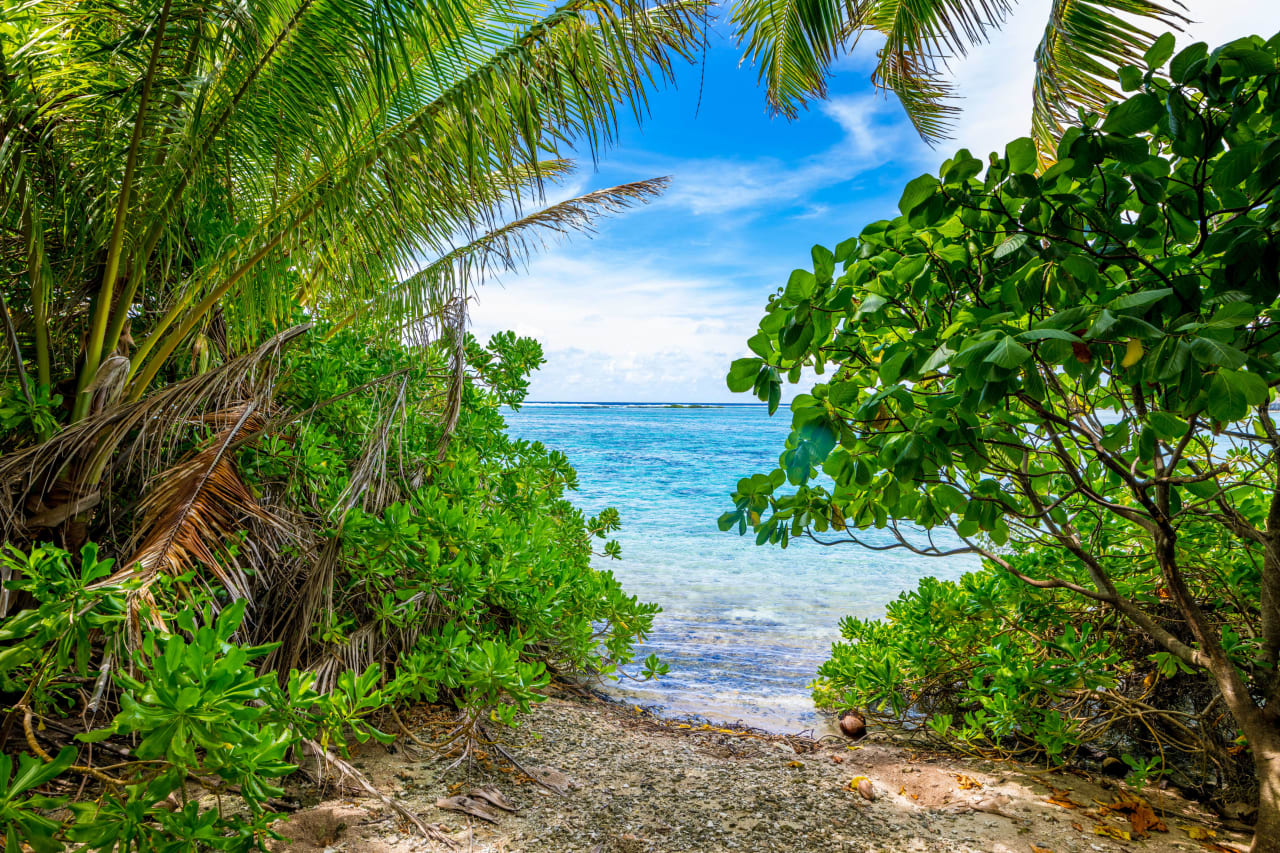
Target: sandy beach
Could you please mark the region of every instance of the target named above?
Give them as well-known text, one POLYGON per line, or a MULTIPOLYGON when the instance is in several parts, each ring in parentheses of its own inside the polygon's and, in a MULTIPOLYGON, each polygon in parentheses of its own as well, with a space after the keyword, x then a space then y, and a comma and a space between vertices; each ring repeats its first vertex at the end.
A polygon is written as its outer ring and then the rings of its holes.
MULTIPOLYGON (((1110 779, 916 749, 881 730, 856 743, 835 737, 782 736, 657 718, 637 708, 573 697, 557 697, 540 704, 504 742, 517 767, 492 748, 442 775, 449 762, 416 748, 365 746, 352 762, 448 840, 426 839, 377 801, 330 790, 319 804, 295 813, 276 827, 289 840, 276 845, 282 853, 360 852, 399 853, 453 849, 483 853, 662 853, 666 851, 776 851, 818 853, 829 851, 953 851, 960 853, 1100 853, 1246 849, 1248 836, 1228 831, 1203 809, 1171 792, 1150 788, 1137 792, 1110 779), (437 800, 494 789, 515 811, 487 807, 492 821, 437 807, 437 800)), ((412 729, 426 723, 426 711, 405 717, 412 729)))

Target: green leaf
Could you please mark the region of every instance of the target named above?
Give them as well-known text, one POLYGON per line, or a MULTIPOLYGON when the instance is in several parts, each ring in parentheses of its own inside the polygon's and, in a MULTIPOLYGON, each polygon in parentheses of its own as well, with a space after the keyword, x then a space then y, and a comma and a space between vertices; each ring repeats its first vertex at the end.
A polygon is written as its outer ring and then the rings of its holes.
POLYGON ((796 269, 791 274, 783 294, 789 299, 797 302, 807 299, 813 295, 817 286, 817 279, 814 274, 806 270, 796 269))
POLYGON ((1243 183, 1254 171, 1258 165, 1262 147, 1258 142, 1252 141, 1233 147, 1222 155, 1212 166, 1212 172, 1209 181, 1215 192, 1222 193, 1243 183))
POLYGON ((1073 333, 1061 329, 1047 328, 1040 328, 1038 329, 1032 329, 1022 332, 1017 335, 1018 340, 1023 341, 1032 341, 1050 339, 1066 341, 1074 343, 1082 342, 1082 339, 1073 333))
POLYGON ((1007 144, 1006 149, 1006 157, 1011 172, 1020 173, 1034 172, 1038 163, 1038 158, 1035 144, 1030 137, 1021 137, 1007 144))
POLYGON ((1213 376, 1207 391, 1206 409, 1217 421, 1232 422, 1245 418, 1249 410, 1249 402, 1243 387, 1229 379, 1230 371, 1220 371, 1213 376))
POLYGON ((1250 372, 1233 370, 1224 370, 1219 373, 1231 385, 1243 394, 1249 406, 1259 406, 1266 402, 1270 395, 1267 383, 1258 375, 1250 372))
POLYGON ((1000 259, 1016 251, 1024 246, 1028 242, 1030 235, 1024 232, 1019 232, 1012 235, 1007 238, 997 246, 993 253, 993 258, 1000 259))
POLYGON ((937 178, 926 174, 916 178, 907 184, 898 206, 903 215, 908 215, 924 202, 931 197, 940 185, 937 178))
MULTIPOLYGON (((67 770, 74 762, 77 752, 75 747, 69 746, 63 748, 53 760, 47 763, 24 753, 19 754, 19 768, 6 793, 6 798, 12 799, 18 794, 45 784, 67 770)), ((8 780, 0 780, 1 784, 8 780)))
POLYGON ((1172 33, 1166 32, 1157 38, 1145 53, 1144 58, 1149 69, 1155 70, 1163 66, 1173 54, 1175 46, 1175 38, 1172 33))
POLYGON ((1031 351, 1020 344, 1011 336, 1005 335, 982 361, 995 364, 1000 367, 1009 368, 1015 367, 1031 357, 1031 351))
POLYGON ((1245 354, 1236 348, 1210 338, 1196 337, 1190 343, 1191 354, 1199 363, 1234 369, 1244 366, 1247 360, 1245 354))
POLYGON ((1162 288, 1157 290, 1141 291, 1125 295, 1112 300, 1107 307, 1113 311, 1121 311, 1149 306, 1175 293, 1171 288, 1162 288))
POLYGON ((814 245, 810 251, 814 266, 814 274, 818 282, 829 283, 833 280, 835 266, 835 256, 830 250, 820 245, 814 245))
POLYGON ((741 358, 733 361, 727 376, 727 385, 730 391, 737 393, 745 392, 752 388, 763 365, 762 359, 756 358, 741 358))
POLYGON ((1164 113, 1164 107, 1156 97, 1147 93, 1141 93, 1117 104, 1108 112, 1100 128, 1104 131, 1124 135, 1132 135, 1150 129, 1164 113))
POLYGON ((1162 439, 1171 440, 1180 439, 1186 432, 1189 427, 1188 422, 1175 414, 1165 411, 1152 411, 1148 417, 1148 422, 1155 431, 1162 439))
POLYGON ((1186 82, 1188 70, 1196 63, 1208 57, 1208 48, 1206 44, 1201 42, 1189 46, 1178 52, 1170 64, 1170 76, 1173 82, 1180 84, 1186 82))

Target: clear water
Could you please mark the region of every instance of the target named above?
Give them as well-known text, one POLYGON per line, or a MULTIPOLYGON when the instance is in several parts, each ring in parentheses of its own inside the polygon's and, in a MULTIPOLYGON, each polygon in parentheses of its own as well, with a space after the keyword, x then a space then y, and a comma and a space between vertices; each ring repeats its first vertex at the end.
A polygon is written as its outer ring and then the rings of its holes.
POLYGON ((569 403, 528 405, 508 416, 510 433, 565 452, 578 471, 580 488, 572 500, 590 515, 612 505, 622 514, 622 561, 599 559, 599 567, 612 569, 627 591, 664 607, 641 654, 655 652, 670 665, 670 674, 653 683, 620 682, 607 688, 615 695, 677 715, 694 714, 788 733, 828 725, 813 708, 807 686, 837 636, 842 616, 880 617, 887 602, 925 576, 956 577, 978 565, 972 557, 924 558, 905 551, 872 552, 850 545, 823 547, 807 541, 795 542, 784 551, 774 546, 755 547, 753 537, 719 532, 716 518, 732 507, 729 496, 740 477, 773 469, 790 424, 785 410, 771 419, 762 405, 699 409, 569 403))

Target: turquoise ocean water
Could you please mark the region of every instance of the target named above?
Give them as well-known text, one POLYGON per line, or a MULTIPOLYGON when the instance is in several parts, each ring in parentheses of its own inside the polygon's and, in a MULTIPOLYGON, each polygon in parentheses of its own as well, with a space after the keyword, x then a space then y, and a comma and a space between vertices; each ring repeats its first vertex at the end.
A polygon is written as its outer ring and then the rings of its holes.
POLYGON ((978 565, 974 557, 923 558, 904 551, 870 552, 853 545, 823 547, 807 541, 793 543, 785 552, 775 546, 755 547, 753 537, 720 532, 715 520, 732 505, 728 497, 740 477, 774 468, 790 423, 785 409, 771 419, 762 405, 682 410, 646 404, 533 403, 507 415, 510 433, 565 452, 578 471, 580 489, 571 499, 589 515, 611 505, 621 512, 622 561, 598 559, 598 567, 611 569, 629 592, 664 608, 641 655, 654 651, 670 665, 671 673, 655 683, 608 685, 608 692, 676 715, 697 714, 714 720, 739 721, 771 730, 792 732, 826 725, 813 709, 807 686, 837 635, 842 616, 877 617, 900 591, 911 588, 922 576, 956 577, 978 565))

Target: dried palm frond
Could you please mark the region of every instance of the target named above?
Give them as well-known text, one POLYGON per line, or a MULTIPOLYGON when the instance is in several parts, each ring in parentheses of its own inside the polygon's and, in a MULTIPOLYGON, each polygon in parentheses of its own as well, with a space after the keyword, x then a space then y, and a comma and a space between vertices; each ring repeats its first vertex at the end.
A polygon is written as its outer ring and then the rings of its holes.
POLYGON ((77 422, 38 445, 0 457, 0 537, 16 540, 28 525, 25 516, 64 509, 69 501, 87 500, 97 491, 98 479, 115 467, 138 463, 144 474, 153 474, 172 462, 172 429, 199 421, 205 413, 247 400, 269 398, 279 367, 282 349, 312 327, 304 323, 273 336, 250 353, 200 375, 169 385, 138 401, 108 407, 77 422), (73 487, 65 489, 66 500, 50 505, 46 500, 67 471, 72 473, 73 487))
POLYGON ((465 381, 465 340, 467 315, 465 299, 457 299, 449 306, 446 313, 449 322, 450 364, 450 382, 445 401, 445 406, 440 417, 441 431, 437 446, 437 462, 444 459, 461 411, 462 394, 465 381))
MULTIPOLYGON (((114 583, 136 572, 148 577, 161 570, 175 575, 186 569, 202 566, 214 574, 233 598, 252 599, 250 581, 232 557, 225 544, 244 528, 245 519, 254 518, 270 526, 282 527, 282 522, 258 503, 241 478, 227 449, 243 434, 260 433, 266 422, 255 401, 242 405, 234 423, 219 434, 215 442, 155 477, 153 487, 140 503, 132 556, 107 580, 114 583)), ((214 423, 233 417, 234 409, 206 417, 214 423)))
POLYGON ((302 579, 301 587, 286 597, 277 594, 272 596, 277 605, 280 616, 272 631, 272 638, 281 644, 265 658, 261 667, 262 671, 275 671, 282 674, 301 667, 307 642, 312 628, 320 620, 332 617, 334 610, 332 593, 338 564, 341 556, 342 540, 340 534, 329 537, 310 564, 299 567, 307 573, 302 579))
POLYGON ((399 493, 386 475, 386 458, 390 445, 391 429, 403 412, 407 396, 409 378, 407 374, 403 378, 395 397, 379 419, 381 425, 368 439, 361 457, 352 469, 347 487, 340 496, 331 515, 343 520, 349 510, 358 503, 368 512, 380 511, 395 500, 399 493))

